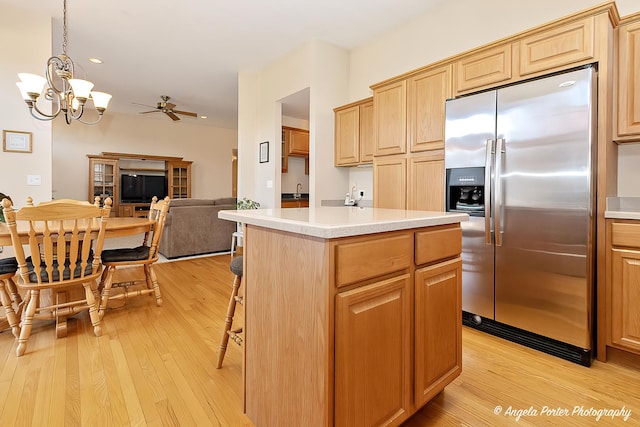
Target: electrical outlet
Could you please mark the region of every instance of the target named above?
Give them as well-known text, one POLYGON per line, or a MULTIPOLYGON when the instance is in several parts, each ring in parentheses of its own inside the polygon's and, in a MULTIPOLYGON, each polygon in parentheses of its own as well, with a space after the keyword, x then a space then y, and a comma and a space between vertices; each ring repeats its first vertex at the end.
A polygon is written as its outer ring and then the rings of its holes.
POLYGON ((365 197, 365 191, 363 190, 359 190, 358 193, 358 197, 361 199, 365 197))

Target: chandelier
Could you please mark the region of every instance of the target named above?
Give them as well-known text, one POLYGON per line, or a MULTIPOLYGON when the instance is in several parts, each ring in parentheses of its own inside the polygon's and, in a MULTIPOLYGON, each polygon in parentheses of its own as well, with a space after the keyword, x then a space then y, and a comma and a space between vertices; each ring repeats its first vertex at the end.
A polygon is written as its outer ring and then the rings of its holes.
POLYGON ((96 124, 101 120, 111 98, 111 95, 103 92, 92 91, 94 84, 86 80, 74 78, 74 63, 67 53, 67 1, 63 0, 63 53, 48 59, 45 73, 46 78, 36 74, 22 73, 17 74, 21 81, 16 83, 26 104, 32 116, 39 120, 51 120, 63 114, 67 124, 71 124, 73 119, 85 124, 96 124), (98 114, 97 120, 90 122, 84 121, 82 117, 88 100, 92 100, 94 106, 98 114), (51 112, 47 113, 38 108, 38 102, 44 90, 44 99, 51 102, 51 112))

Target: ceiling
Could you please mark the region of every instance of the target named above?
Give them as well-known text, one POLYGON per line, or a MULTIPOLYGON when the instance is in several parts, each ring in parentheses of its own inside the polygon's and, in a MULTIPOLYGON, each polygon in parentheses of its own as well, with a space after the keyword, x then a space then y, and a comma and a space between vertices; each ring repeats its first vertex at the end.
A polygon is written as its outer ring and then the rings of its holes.
MULTIPOLYGON (((237 128, 237 76, 240 71, 258 71, 308 41, 319 40, 350 49, 360 45, 428 10, 444 0, 403 0, 400 6, 397 0, 196 0, 177 1, 157 0, 67 0, 68 36, 67 52, 84 71, 75 73, 95 83, 95 89, 114 95, 108 110, 126 113, 138 113, 150 109, 133 103, 155 106, 161 95, 169 95, 178 110, 190 111, 207 116, 206 124, 229 128, 237 128), (101 58, 104 63, 99 65, 88 62, 89 57, 101 58)), ((0 5, 5 4, 36 11, 53 17, 53 54, 62 53, 62 0, 0 0, 0 5)), ((308 98, 308 93, 288 98, 285 112, 296 117, 309 109, 300 108, 308 98)), ((139 117, 147 119, 164 115, 151 114, 139 117)), ((42 59, 43 73, 47 57, 42 59)), ((181 116, 185 120, 203 120, 181 116)))

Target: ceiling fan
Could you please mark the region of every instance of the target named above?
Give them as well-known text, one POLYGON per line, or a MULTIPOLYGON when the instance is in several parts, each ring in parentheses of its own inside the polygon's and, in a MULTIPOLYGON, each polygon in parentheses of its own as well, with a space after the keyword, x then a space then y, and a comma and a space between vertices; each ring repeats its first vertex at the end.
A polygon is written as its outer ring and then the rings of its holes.
MULTIPOLYGON (((162 101, 157 102, 157 104, 154 110, 141 112, 138 114, 144 114, 160 112, 164 113, 168 116, 174 121, 178 121, 181 119, 176 114, 184 115, 192 117, 198 117, 197 113, 177 110, 175 110, 176 104, 168 102, 171 96, 163 95, 161 97, 162 101)), ((153 107, 148 105, 135 103, 133 104, 141 105, 153 108, 153 107)))

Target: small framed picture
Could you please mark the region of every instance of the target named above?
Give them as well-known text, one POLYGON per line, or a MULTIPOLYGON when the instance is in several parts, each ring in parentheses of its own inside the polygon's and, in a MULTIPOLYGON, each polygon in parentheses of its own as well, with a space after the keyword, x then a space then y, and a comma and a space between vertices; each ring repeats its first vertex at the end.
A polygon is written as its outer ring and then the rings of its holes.
POLYGON ((267 141, 260 143, 259 158, 259 162, 261 163, 265 163, 269 161, 269 143, 270 142, 267 141))
POLYGON ((8 152, 13 152, 32 153, 32 132, 27 132, 8 130, 3 130, 3 151, 8 152))

